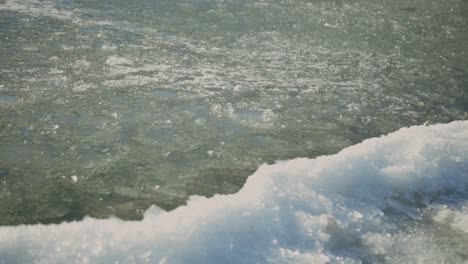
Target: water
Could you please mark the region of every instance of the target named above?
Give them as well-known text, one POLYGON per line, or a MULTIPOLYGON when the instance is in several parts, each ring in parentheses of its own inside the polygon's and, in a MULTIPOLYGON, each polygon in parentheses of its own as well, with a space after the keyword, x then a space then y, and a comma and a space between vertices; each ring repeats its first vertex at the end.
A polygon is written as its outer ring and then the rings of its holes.
POLYGON ((314 157, 333 153, 371 137, 379 136, 406 126, 468 119, 468 3, 462 0, 434 1, 325 1, 155 0, 129 1, 5 0, 0 5, 0 224, 50 223, 81 219, 85 216, 100 218, 115 216, 126 220, 140 219, 152 203, 164 209, 173 209, 185 203, 190 194, 209 196, 237 192, 260 164, 300 157, 314 157))

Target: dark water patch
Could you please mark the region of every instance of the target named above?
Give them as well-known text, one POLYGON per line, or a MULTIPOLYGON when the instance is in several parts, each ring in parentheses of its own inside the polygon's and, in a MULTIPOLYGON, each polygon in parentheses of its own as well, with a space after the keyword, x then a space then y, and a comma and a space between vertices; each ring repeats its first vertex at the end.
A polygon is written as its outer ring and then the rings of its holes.
POLYGON ((413 7, 403 7, 405 8, 401 8, 399 9, 406 12, 413 13, 419 11, 417 8, 413 7))
POLYGON ((0 103, 9 103, 14 102, 18 100, 17 96, 7 95, 0 95, 0 103))
POLYGON ((241 119, 247 121, 257 122, 262 120, 262 118, 263 112, 256 110, 241 110, 236 113, 239 117, 241 119))
POLYGON ((209 113, 210 109, 208 105, 197 104, 193 104, 188 107, 188 110, 194 113, 202 115, 207 115, 209 113))
POLYGON ((0 167, 0 178, 5 177, 9 175, 9 171, 5 169, 1 169, 0 167))

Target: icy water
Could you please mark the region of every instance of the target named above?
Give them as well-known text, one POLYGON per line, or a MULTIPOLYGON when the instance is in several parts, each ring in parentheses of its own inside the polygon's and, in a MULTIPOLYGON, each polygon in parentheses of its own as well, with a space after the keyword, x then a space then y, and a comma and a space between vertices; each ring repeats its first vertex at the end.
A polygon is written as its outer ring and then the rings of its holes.
POLYGON ((27 223, 50 223, 81 219, 84 215, 99 218, 114 216, 127 220, 141 219, 146 209, 153 204, 167 210, 185 204, 190 195, 210 196, 237 192, 261 164, 301 157, 311 158, 334 153, 369 138, 395 131, 406 126, 439 123, 468 119, 468 2, 463 0, 411 1, 322 1, 162 0, 119 1, 37 0, 0 0, 0 225, 15 225, 27 223))

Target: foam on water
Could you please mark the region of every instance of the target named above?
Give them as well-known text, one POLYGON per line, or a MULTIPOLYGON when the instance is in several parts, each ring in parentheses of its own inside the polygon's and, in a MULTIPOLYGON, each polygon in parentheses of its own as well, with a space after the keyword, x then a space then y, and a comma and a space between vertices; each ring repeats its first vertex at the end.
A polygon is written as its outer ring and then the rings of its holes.
POLYGON ((11 263, 152 263, 324 263, 330 261, 334 263, 376 262, 399 263, 460 263, 468 261, 466 254, 468 246, 467 206, 468 194, 468 121, 457 121, 450 124, 405 128, 383 137, 366 140, 362 143, 345 149, 335 155, 319 157, 315 159, 295 159, 261 167, 237 194, 221 195, 210 198, 192 197, 187 205, 167 213, 155 207, 147 211, 142 222, 127 222, 116 219, 99 220, 87 218, 82 221, 55 225, 39 225, 8 227, 0 227, 0 263, 11 263))

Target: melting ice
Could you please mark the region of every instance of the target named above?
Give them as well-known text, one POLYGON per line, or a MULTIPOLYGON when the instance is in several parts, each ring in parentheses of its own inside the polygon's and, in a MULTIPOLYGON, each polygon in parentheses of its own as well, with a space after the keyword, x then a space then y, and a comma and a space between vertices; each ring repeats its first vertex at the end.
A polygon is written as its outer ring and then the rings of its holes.
MULTIPOLYGON (((190 195, 210 196, 237 192, 260 164, 301 157, 313 158, 331 154, 369 138, 389 133, 403 127, 427 123, 434 124, 468 119, 468 51, 468 2, 464 0, 401 1, 369 0, 349 1, 269 0, 162 0, 116 1, 73 0, 0 0, 0 225, 46 223, 79 220, 86 216, 97 218, 117 217, 128 220, 142 219, 144 211, 152 204, 169 211, 185 203, 190 195)), ((408 164, 403 168, 386 168, 387 173, 402 173, 413 168, 408 164)))
POLYGON ((443 125, 408 127, 383 137, 370 139, 341 151, 337 154, 310 159, 295 159, 272 165, 264 165, 248 179, 245 185, 238 193, 230 195, 218 195, 212 198, 192 197, 187 205, 170 212, 153 207, 146 212, 143 221, 127 222, 116 219, 99 220, 87 218, 82 221, 52 225, 40 225, 0 227, 0 263, 245 263, 463 263, 468 261, 468 153, 468 121, 459 121, 443 125))

